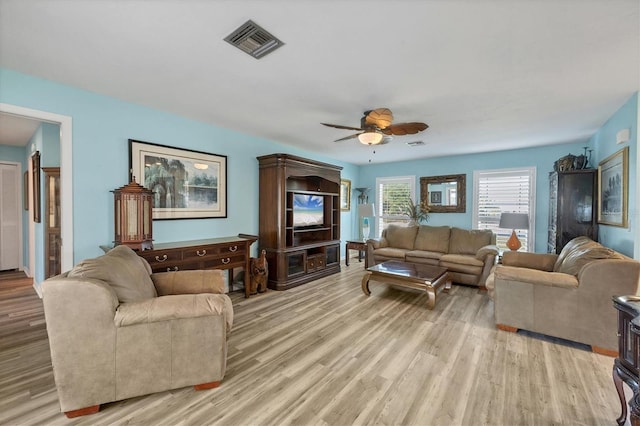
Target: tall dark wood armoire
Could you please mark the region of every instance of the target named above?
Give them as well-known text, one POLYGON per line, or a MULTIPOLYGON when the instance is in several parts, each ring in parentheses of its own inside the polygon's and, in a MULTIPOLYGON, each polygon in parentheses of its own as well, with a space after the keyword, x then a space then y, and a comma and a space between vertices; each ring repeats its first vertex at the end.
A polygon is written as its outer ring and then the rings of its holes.
POLYGON ((268 287, 277 290, 284 290, 340 271, 340 175, 341 167, 285 154, 274 154, 259 157, 259 251, 265 250, 269 268, 268 287))
POLYGON ((551 172, 549 177, 550 183, 549 225, 548 234, 548 253, 560 253, 563 247, 572 239, 579 236, 586 236, 597 241, 598 232, 597 217, 597 170, 593 169, 558 172, 551 172))

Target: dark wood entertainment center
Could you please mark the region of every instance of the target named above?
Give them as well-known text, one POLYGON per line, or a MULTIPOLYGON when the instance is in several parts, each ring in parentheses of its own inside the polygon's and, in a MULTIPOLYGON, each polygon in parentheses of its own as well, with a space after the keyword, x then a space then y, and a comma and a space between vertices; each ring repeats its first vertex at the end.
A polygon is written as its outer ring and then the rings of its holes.
POLYGON ((284 290, 340 271, 340 173, 342 167, 281 153, 258 157, 259 167, 259 251, 265 249, 269 268, 269 276, 268 287, 276 290, 284 290), (321 197, 322 209, 322 223, 311 226, 294 226, 294 198, 296 194, 321 197))

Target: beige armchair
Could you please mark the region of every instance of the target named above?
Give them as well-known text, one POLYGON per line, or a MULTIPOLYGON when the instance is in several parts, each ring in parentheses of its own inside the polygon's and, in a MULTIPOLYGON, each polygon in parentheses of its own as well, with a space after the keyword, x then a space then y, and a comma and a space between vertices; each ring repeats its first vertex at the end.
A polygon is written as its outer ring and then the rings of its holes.
POLYGON ((582 343, 591 346, 593 351, 613 356, 617 354, 618 338, 617 312, 613 306, 612 296, 640 295, 640 263, 585 237, 577 237, 569 242, 559 255, 539 253, 505 252, 501 264, 496 266, 487 280, 488 295, 494 300, 495 320, 498 328, 509 331, 521 329, 582 343))
POLYGON ((226 340, 232 326, 233 312, 231 301, 224 293, 222 270, 181 271, 152 274, 147 262, 126 246, 118 246, 98 258, 85 260, 67 272, 44 281, 42 288, 45 315, 55 379, 61 409, 69 418, 97 412, 101 404, 156 392, 193 385, 197 390, 217 387, 225 374, 227 349, 226 340))

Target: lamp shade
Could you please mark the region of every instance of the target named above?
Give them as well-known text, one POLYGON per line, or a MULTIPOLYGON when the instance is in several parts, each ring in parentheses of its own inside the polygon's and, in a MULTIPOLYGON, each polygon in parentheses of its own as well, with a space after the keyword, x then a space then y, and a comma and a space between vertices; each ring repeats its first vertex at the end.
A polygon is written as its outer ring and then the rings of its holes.
POLYGON ((362 133, 358 136, 358 140, 363 144, 368 145, 374 145, 378 144, 382 141, 383 137, 383 134, 376 131, 369 131, 362 133))
POLYGON ((372 204, 359 204, 358 207, 358 213, 360 217, 375 217, 375 210, 373 202, 372 204))
POLYGON ((528 229, 529 225, 529 221, 528 214, 524 213, 502 213, 500 219, 499 228, 508 229, 528 229))

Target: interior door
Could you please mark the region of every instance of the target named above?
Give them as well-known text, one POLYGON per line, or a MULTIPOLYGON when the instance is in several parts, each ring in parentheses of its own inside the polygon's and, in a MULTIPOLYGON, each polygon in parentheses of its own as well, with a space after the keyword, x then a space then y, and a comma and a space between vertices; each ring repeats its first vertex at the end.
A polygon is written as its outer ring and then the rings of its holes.
POLYGON ((20 260, 20 212, 21 198, 19 194, 20 182, 17 164, 0 163, 0 270, 18 269, 20 260))

